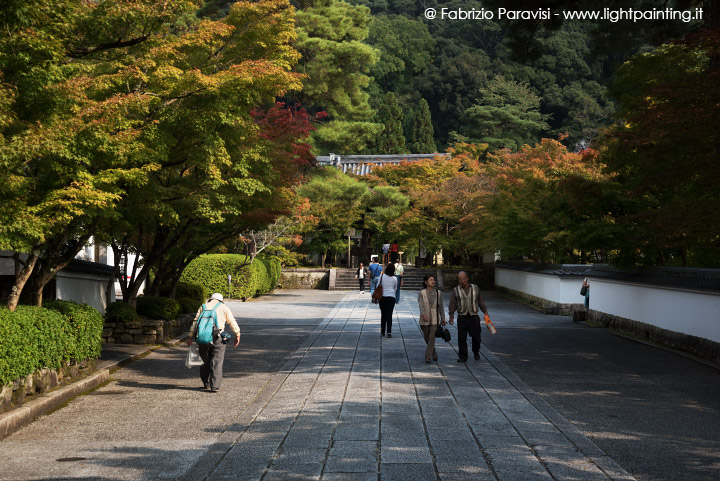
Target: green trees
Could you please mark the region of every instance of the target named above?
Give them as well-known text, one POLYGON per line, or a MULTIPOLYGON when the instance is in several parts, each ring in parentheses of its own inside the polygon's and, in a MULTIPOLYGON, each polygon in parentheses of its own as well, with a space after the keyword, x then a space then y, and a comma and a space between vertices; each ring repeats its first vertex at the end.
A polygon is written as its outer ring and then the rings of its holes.
POLYGON ((531 143, 538 138, 540 133, 548 127, 545 121, 546 117, 539 112, 540 99, 525 85, 498 76, 488 82, 486 87, 480 90, 476 105, 466 110, 463 115, 461 132, 475 142, 486 143, 493 149, 507 148, 517 150, 527 143, 531 143))
POLYGON ((0 61, 7 112, 4 116, 1 150, 2 166, 2 230, 0 236, 2 247, 17 253, 26 252, 29 256, 15 282, 8 304, 13 310, 27 281, 32 287, 32 303, 42 302, 42 287, 75 256, 99 225, 115 217, 115 208, 127 185, 141 185, 148 173, 156 168, 140 138, 152 122, 151 109, 163 102, 136 88, 143 73, 138 67, 139 60, 159 46, 174 25, 193 8, 192 2, 176 1, 164 6, 151 2, 93 5, 74 2, 15 4, 2 6, 2 29, 10 33, 0 40, 0 61))
POLYGON ((412 153, 433 153, 438 150, 433 139, 434 133, 428 104, 425 99, 421 99, 416 109, 413 113, 410 134, 410 139, 409 146, 412 153))
POLYGON ((400 15, 376 15, 371 22, 367 42, 379 51, 379 59, 372 67, 371 72, 375 82, 382 90, 404 96, 411 94, 415 77, 430 65, 436 41, 430 33, 426 25, 413 19, 400 15))
POLYGON ((321 265, 324 265, 328 252, 342 250, 346 245, 343 240, 344 235, 362 215, 366 198, 369 194, 367 185, 357 179, 344 174, 333 167, 327 167, 317 170, 309 180, 299 188, 299 194, 309 199, 311 207, 309 214, 317 218, 317 224, 308 235, 312 238, 307 247, 312 251, 322 253, 321 265))
POLYGON ((374 153, 381 154, 399 154, 406 153, 405 140, 402 123, 403 119, 402 111, 395 96, 392 92, 387 92, 383 98, 383 102, 379 107, 377 111, 377 122, 383 125, 383 130, 376 142, 374 148, 374 153))
MULTIPOLYGON (((42 303, 42 287, 74 257, 91 235, 110 240, 124 253, 132 250, 143 255, 144 262, 136 278, 139 282, 155 267, 158 280, 182 268, 192 258, 251 222, 250 213, 262 211, 267 219, 288 208, 289 195, 281 193, 296 175, 299 159, 276 155, 278 149, 264 137, 251 111, 258 106, 270 104, 290 88, 300 88, 299 76, 290 70, 299 55, 290 45, 295 36, 289 4, 277 0, 235 4, 222 21, 196 19, 194 2, 177 0, 169 3, 143 2, 64 3, 47 6, 38 4, 30 17, 18 6, 3 7, 4 29, 12 33, 1 40, 2 102, 10 108, 2 118, 2 168, 0 248, 29 254, 8 304, 13 309, 26 282, 30 282, 33 304, 42 303)), ((131 299, 138 290, 130 285, 128 293, 131 299)))
POLYGON ((717 87, 720 77, 720 68, 717 59, 720 54, 720 37, 716 31, 706 31, 689 37, 681 43, 667 44, 654 51, 633 57, 620 70, 611 90, 618 100, 620 119, 603 139, 601 145, 601 158, 617 176, 618 197, 623 200, 616 219, 623 230, 617 241, 621 262, 628 264, 675 264, 718 267, 720 263, 720 226, 717 213, 720 208, 720 182, 714 173, 720 153, 720 93, 717 87))
POLYGON ((295 71, 304 75, 302 91, 298 88, 294 94, 294 99, 314 111, 325 110, 329 117, 327 122, 319 125, 313 135, 314 143, 319 153, 357 153, 364 149, 381 130, 381 126, 371 122, 372 114, 366 89, 370 82, 369 69, 377 59, 377 51, 363 42, 367 36, 371 18, 366 7, 352 5, 340 0, 316 0, 309 2, 302 2, 296 15, 298 36, 294 44, 301 56, 295 71))

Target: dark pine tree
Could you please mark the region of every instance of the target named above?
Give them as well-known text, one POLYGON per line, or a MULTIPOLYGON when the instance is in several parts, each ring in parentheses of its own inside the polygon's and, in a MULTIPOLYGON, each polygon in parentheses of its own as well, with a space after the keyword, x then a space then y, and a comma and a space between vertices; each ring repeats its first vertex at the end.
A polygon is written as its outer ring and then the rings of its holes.
POLYGON ((414 120, 411 133, 411 138, 410 149, 412 153, 434 153, 437 149, 433 138, 434 133, 431 121, 431 116, 428 104, 425 99, 421 99, 414 113, 414 120))
POLYGON ((396 97, 393 92, 387 92, 383 98, 383 102, 377 112, 377 121, 382 124, 384 128, 382 134, 379 136, 376 147, 378 154, 402 154, 408 151, 405 144, 405 139, 402 126, 403 114, 396 97))

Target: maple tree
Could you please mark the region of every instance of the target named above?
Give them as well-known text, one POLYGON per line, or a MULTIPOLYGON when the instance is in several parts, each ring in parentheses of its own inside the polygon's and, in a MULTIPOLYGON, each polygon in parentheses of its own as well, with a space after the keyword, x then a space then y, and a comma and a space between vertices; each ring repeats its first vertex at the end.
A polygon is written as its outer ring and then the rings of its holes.
POLYGON ((27 253, 27 258, 15 281, 7 305, 14 310, 27 281, 32 287, 32 303, 41 304, 43 286, 78 253, 102 219, 114 216, 114 207, 123 195, 123 185, 141 184, 153 165, 143 159, 148 152, 138 136, 147 124, 148 105, 155 99, 128 91, 138 72, 127 69, 126 60, 148 49, 184 16, 195 8, 192 2, 179 0, 161 4, 146 2, 96 4, 89 2, 29 2, 4 4, 0 13, 4 34, 0 42, 0 63, 7 110, 4 116, 1 150, 2 168, 0 247, 14 252, 17 261, 22 261, 20 253, 27 253))
POLYGON ((477 221, 477 228, 485 233, 482 248, 501 252, 504 259, 518 257, 539 262, 561 262, 576 261, 575 249, 587 250, 607 248, 603 241, 608 229, 612 229, 612 219, 598 213, 598 199, 584 194, 592 194, 583 188, 577 189, 576 185, 603 184, 609 180, 609 176, 603 172, 603 166, 597 159, 596 151, 588 150, 578 153, 569 152, 565 146, 556 140, 544 139, 534 146, 525 146, 518 152, 503 151, 489 155, 489 160, 484 166, 484 172, 493 182, 492 195, 487 197, 484 210, 477 221))
POLYGON ((450 158, 442 157, 402 162, 396 165, 386 165, 373 171, 370 181, 383 185, 394 186, 409 199, 409 206, 398 213, 397 218, 387 224, 405 244, 413 244, 419 240, 428 251, 429 256, 442 249, 453 251, 463 242, 457 235, 461 219, 467 214, 468 203, 457 197, 463 192, 467 193, 466 189, 459 189, 464 182, 473 184, 479 171, 477 160, 465 155, 450 158))
MULTIPOLYGON (((17 277, 9 305, 15 306, 25 281, 30 282, 34 304, 42 303, 42 287, 79 251, 91 235, 115 239, 121 251, 137 251, 145 257, 136 280, 147 278, 150 268, 160 266, 158 272, 175 272, 191 254, 236 233, 243 216, 261 207, 269 219, 287 208, 292 195, 274 189, 295 175, 273 143, 262 137, 251 109, 272 103, 275 97, 300 86, 299 75, 291 71, 298 54, 290 45, 294 39, 293 9, 283 0, 236 3, 222 20, 197 19, 195 1, 177 0, 162 2, 61 2, 6 5, 1 12, 5 35, 0 45, 3 88, 0 98, 11 110, 2 116, 2 195, 0 247, 29 254, 23 273, 17 277)), ((131 299, 138 290, 135 285, 127 290, 131 299)))

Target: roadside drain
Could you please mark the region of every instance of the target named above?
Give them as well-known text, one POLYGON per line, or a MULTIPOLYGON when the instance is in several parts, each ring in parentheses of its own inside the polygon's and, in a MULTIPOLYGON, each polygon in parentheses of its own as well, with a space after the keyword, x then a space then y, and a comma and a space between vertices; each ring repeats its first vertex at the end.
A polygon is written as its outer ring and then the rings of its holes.
POLYGON ((55 460, 58 462, 74 462, 86 460, 88 458, 82 457, 67 457, 63 458, 59 458, 55 460))

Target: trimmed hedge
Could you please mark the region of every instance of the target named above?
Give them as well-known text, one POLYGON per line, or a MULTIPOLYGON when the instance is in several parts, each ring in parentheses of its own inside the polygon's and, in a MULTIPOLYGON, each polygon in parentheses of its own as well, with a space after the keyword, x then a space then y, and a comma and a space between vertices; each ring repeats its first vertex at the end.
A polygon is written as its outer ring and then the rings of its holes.
POLYGON ((195 314, 200 306, 206 301, 204 299, 199 302, 193 298, 179 298, 175 300, 177 300, 181 307, 181 313, 190 314, 195 314))
POLYGON ((281 268, 279 261, 256 258, 252 264, 244 265, 250 259, 243 255, 231 254, 208 254, 199 257, 191 262, 185 269, 181 277, 181 281, 203 285, 207 293, 219 292, 228 298, 235 299, 257 297, 273 290, 280 278, 281 268), (228 291, 227 274, 232 276, 232 289, 228 291))
POLYGON ((164 297, 146 296, 141 296, 136 299, 136 309, 139 314, 149 319, 162 320, 175 320, 180 313, 181 309, 180 303, 174 299, 164 297))
POLYGON ((66 334, 70 337, 71 341, 68 345, 66 358, 76 360, 94 359, 99 357, 101 352, 102 334, 104 326, 104 320, 101 314, 94 308, 88 305, 67 301, 58 300, 45 303, 46 308, 63 314, 68 321, 68 327, 64 328, 66 334))
POLYGON ((135 307, 128 303, 121 301, 115 301, 107 306, 105 316, 106 321, 109 322, 123 323, 135 321, 138 316, 135 307))
MULTIPOLYGON (((176 286, 175 293, 175 299, 179 300, 182 298, 186 298, 195 300, 201 304, 207 300, 207 294, 205 288, 201 284, 179 281, 176 286)), ((160 294, 165 297, 169 297, 170 293, 170 285, 163 285, 160 290, 160 294)))
POLYGON ((63 301, 47 302, 52 309, 29 306, 19 306, 15 312, 0 308, 0 385, 7 385, 42 368, 59 370, 64 362, 78 361, 97 358, 100 354, 103 324, 102 316, 93 308, 63 301))

